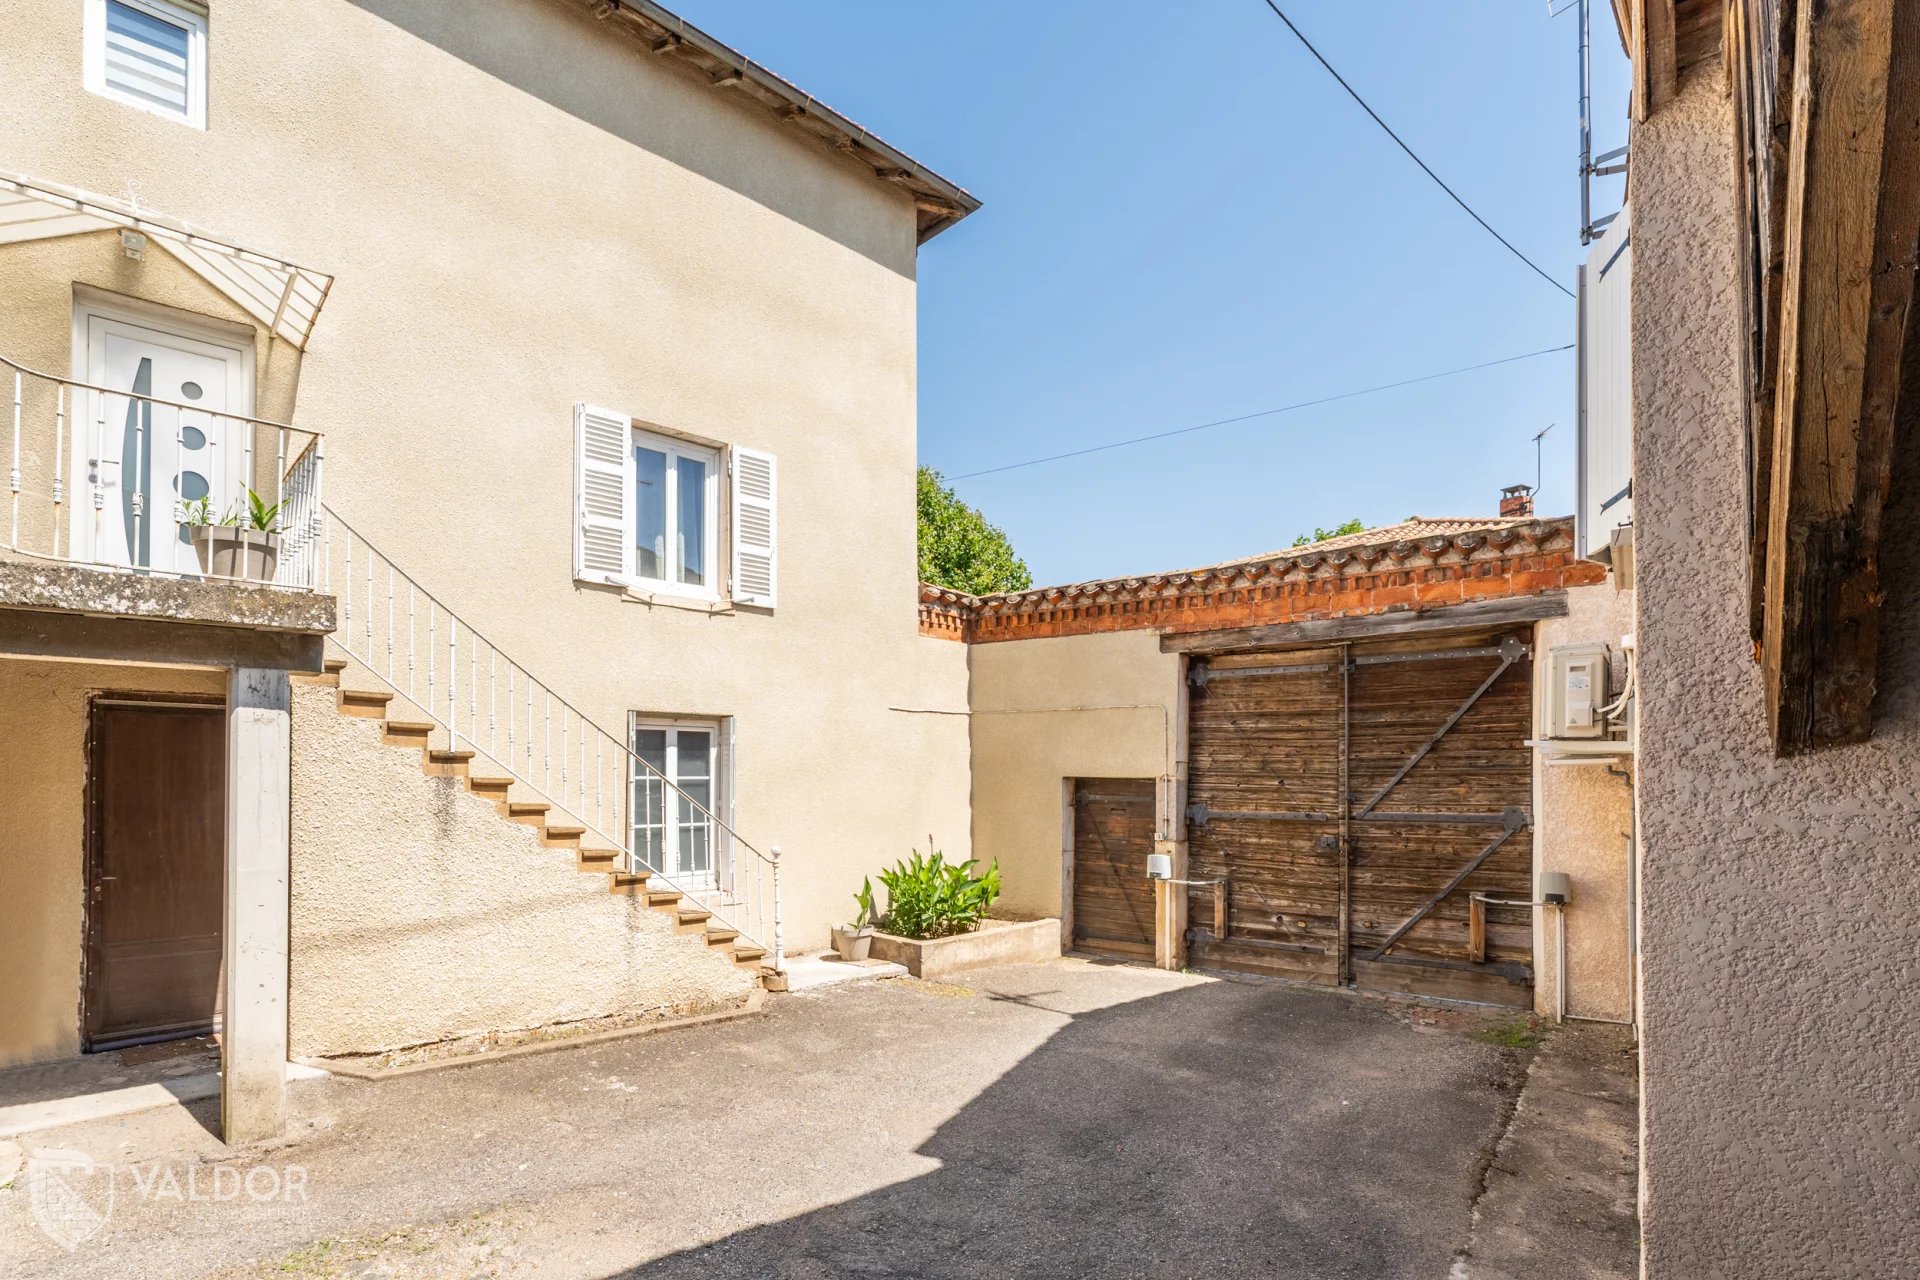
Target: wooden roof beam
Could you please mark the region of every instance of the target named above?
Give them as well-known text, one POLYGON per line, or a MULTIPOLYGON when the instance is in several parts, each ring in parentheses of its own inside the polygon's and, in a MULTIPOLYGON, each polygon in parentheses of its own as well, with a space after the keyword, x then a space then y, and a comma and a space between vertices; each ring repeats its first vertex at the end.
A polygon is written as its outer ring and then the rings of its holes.
POLYGON ((1882 594, 1878 568, 1883 513, 1889 491, 1893 436, 1920 233, 1920 0, 1827 0, 1797 6, 1784 228, 1785 242, 1772 468, 1768 499, 1761 652, 1774 750, 1782 755, 1865 739, 1870 735, 1882 594))
POLYGON ((1633 73, 1632 90, 1632 119, 1637 123, 1645 121, 1649 115, 1673 99, 1678 86, 1678 44, 1674 0, 1630 0, 1632 18, 1628 41, 1633 73))

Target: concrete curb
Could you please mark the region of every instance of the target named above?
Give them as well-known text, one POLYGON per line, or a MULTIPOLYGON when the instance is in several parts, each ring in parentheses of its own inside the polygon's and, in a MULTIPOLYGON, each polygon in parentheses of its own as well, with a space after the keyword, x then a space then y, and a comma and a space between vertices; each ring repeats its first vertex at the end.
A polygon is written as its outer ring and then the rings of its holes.
POLYGON ((299 1064, 351 1079, 374 1082, 430 1072, 480 1065, 574 1048, 597 1045, 617 1040, 735 1020, 761 1013, 765 994, 757 990, 749 993, 746 1002, 738 1008, 684 1018, 617 1028, 590 1034, 509 1046, 503 1048, 390 1067, 374 1067, 339 1059, 313 1058, 295 1059, 299 1064))

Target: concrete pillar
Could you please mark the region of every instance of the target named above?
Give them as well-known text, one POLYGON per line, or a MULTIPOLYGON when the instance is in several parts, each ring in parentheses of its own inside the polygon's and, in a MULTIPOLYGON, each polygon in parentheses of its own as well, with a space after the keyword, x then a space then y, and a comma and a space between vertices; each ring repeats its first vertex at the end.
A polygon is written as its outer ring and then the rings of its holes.
POLYGON ((285 670, 236 667, 230 672, 227 705, 227 803, 225 875, 222 1136, 230 1145, 281 1135, 286 1123, 285 1067, 287 1051, 290 842, 290 686, 285 670))

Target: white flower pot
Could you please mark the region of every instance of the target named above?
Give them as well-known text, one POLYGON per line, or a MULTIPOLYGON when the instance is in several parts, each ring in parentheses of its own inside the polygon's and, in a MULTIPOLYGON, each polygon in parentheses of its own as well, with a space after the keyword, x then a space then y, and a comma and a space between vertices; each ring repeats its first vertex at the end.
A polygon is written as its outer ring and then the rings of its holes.
POLYGON ((191 528, 190 535, 202 573, 208 577, 271 583, 276 576, 281 534, 224 525, 198 525, 191 528))

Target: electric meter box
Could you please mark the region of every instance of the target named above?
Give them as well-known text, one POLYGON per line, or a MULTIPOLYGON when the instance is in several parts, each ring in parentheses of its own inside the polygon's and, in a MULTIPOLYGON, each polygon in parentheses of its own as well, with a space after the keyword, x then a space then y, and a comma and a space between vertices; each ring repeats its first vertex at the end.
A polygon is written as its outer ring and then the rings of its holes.
POLYGON ((1602 709, 1612 701, 1610 648, 1602 643, 1556 646, 1548 651, 1547 736, 1554 739, 1592 739, 1604 737, 1608 730, 1602 709))

